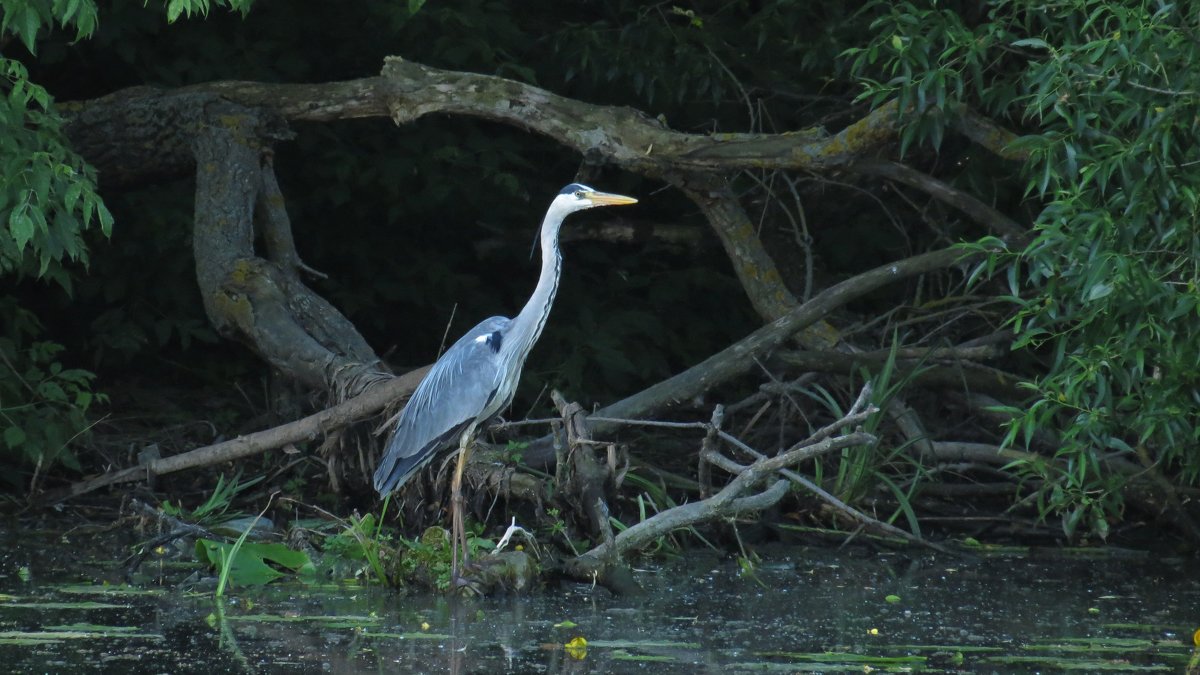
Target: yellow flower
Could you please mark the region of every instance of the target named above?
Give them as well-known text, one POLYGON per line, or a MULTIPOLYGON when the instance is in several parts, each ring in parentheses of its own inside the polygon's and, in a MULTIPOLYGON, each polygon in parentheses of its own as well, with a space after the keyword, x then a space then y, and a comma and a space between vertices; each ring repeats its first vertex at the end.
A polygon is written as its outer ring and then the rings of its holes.
POLYGON ((581 660, 585 658, 587 653, 587 640, 581 636, 577 636, 565 644, 565 649, 568 655, 577 660, 581 660))

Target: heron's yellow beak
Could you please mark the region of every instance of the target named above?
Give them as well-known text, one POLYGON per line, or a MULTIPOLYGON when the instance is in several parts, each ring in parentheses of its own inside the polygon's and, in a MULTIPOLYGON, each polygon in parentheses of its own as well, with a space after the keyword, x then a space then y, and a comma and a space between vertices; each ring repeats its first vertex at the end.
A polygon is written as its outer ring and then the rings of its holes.
POLYGON ((587 198, 593 205, 598 206, 626 205, 637 203, 637 199, 631 197, 615 194, 594 191, 587 194, 587 198))

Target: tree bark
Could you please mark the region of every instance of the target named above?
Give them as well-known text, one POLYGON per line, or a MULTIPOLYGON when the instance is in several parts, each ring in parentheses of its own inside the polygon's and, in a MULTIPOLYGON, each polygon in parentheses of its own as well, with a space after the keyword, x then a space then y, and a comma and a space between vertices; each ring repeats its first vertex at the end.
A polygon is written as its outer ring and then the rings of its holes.
POLYGON ((885 105, 833 135, 820 127, 779 134, 686 134, 669 129, 658 120, 628 107, 599 106, 563 97, 537 87, 494 76, 437 69, 388 56, 381 76, 341 82, 310 84, 282 84, 243 82, 214 82, 168 91, 145 87, 130 88, 92 101, 63 104, 67 132, 75 148, 99 170, 107 184, 128 185, 187 174, 193 164, 187 137, 179 135, 189 111, 200 102, 221 99, 250 108, 266 109, 289 121, 322 121, 389 116, 399 125, 436 112, 489 119, 545 135, 586 156, 646 175, 662 175, 671 171, 729 172, 744 169, 801 169, 820 173, 848 166, 896 137, 898 117, 895 104, 885 105))
POLYGON ((327 302, 303 284, 298 275, 299 260, 291 246, 290 226, 279 202, 268 142, 287 135, 283 122, 272 113, 218 100, 206 105, 191 141, 196 163, 196 194, 193 239, 198 281, 207 315, 221 334, 246 343, 275 368, 310 387, 338 393, 343 398, 359 393, 366 384, 388 377, 374 353, 350 322, 327 302), (267 249, 279 262, 255 256, 254 242, 259 231, 268 230, 267 249), (255 212, 265 215, 261 227, 256 227, 255 212))
POLYGON ((298 274, 306 269, 296 253, 286 212, 273 171, 272 143, 292 137, 285 121, 273 107, 247 107, 200 88, 170 92, 135 87, 83 105, 67 105, 71 120, 65 129, 77 150, 100 169, 102 186, 123 186, 195 172, 196 190, 193 243, 198 282, 206 313, 219 334, 245 343, 274 368, 309 387, 334 393, 341 400, 360 392, 370 383, 389 377, 371 348, 343 315, 305 285, 298 274), (270 260, 255 255, 255 240, 261 236, 270 260))

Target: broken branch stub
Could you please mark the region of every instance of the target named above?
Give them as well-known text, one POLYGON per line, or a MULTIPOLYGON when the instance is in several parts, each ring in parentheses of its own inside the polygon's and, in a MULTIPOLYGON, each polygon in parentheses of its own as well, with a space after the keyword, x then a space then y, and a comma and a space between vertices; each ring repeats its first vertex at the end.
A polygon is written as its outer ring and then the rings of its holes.
POLYGON ((593 540, 604 540, 612 538, 607 501, 606 487, 610 484, 610 474, 606 465, 596 461, 586 411, 577 403, 568 403, 558 391, 554 389, 550 396, 563 419, 567 440, 567 480, 565 484, 560 483, 557 488, 560 498, 577 501, 577 505, 586 517, 589 532, 593 540))

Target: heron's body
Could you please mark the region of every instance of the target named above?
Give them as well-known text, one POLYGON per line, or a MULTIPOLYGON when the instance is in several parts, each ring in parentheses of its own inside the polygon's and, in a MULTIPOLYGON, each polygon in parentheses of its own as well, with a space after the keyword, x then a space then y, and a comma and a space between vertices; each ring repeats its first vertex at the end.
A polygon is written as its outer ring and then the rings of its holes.
POLYGON ((572 184, 564 188, 550 205, 540 230, 542 268, 536 288, 521 312, 512 319, 497 316, 486 319, 465 334, 442 355, 420 383, 402 412, 374 476, 375 487, 383 496, 396 491, 414 474, 434 458, 440 450, 457 445, 461 450, 454 486, 456 535, 466 545, 461 531, 460 496, 461 474, 467 451, 479 426, 495 416, 512 402, 525 360, 544 327, 557 291, 562 261, 558 245, 559 229, 565 216, 575 211, 598 206, 635 203, 636 199, 598 192, 584 185, 572 184))
POLYGON ((496 316, 485 320, 466 333, 447 352, 454 351, 464 357, 456 362, 439 360, 420 383, 407 404, 389 441, 375 475, 375 487, 383 495, 401 488, 410 476, 423 468, 441 449, 459 443, 461 435, 474 431, 477 425, 495 416, 510 403, 515 392, 515 384, 505 388, 499 356, 505 331, 512 322, 509 318, 496 316), (439 391, 451 390, 460 391, 456 405, 440 405, 439 391), (465 368, 462 361, 474 363, 473 367, 465 368))

